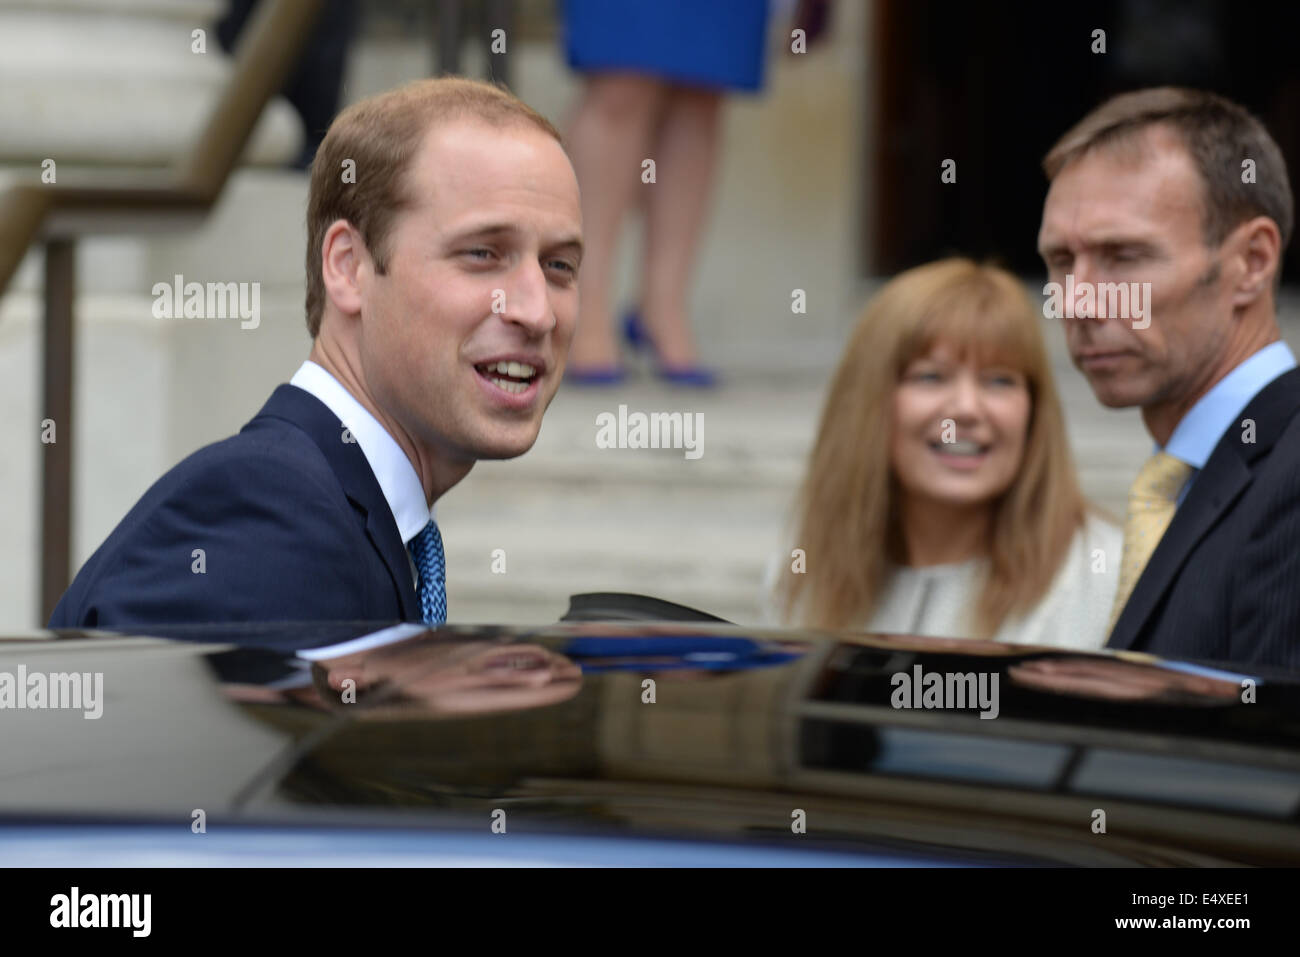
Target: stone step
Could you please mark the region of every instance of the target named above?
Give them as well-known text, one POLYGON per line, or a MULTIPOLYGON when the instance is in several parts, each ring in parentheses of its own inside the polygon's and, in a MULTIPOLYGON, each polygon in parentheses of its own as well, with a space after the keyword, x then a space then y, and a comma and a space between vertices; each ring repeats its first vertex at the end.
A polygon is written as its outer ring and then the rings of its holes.
MULTIPOLYGON (((38 169, 45 159, 54 159, 57 170, 72 162, 119 168, 169 164, 190 149, 232 75, 233 63, 220 48, 213 26, 226 6, 217 0, 98 0, 4 0, 0 5, 0 128, 6 131, 0 143, 0 161, 28 163, 38 169)), ((276 97, 269 103, 254 128, 243 157, 255 163, 279 164, 295 156, 302 142, 302 122, 288 102, 276 97)))

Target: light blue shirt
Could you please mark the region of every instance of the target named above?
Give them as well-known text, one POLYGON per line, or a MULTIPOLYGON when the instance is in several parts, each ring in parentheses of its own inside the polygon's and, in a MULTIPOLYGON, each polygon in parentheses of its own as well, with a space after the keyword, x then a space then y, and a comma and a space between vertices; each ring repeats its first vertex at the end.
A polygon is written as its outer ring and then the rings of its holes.
POLYGON ((1211 388, 1189 411, 1177 425, 1163 451, 1192 466, 1194 470, 1179 494, 1177 502, 1181 505, 1196 477, 1225 433, 1237 423, 1238 416, 1265 387, 1281 375, 1297 366, 1296 358, 1286 343, 1279 341, 1266 346, 1242 362, 1211 388))

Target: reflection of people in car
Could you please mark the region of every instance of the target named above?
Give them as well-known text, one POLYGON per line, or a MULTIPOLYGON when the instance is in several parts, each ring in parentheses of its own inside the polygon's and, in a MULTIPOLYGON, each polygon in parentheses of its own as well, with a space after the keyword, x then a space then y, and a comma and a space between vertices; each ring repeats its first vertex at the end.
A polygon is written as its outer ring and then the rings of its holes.
POLYGON ((344 692, 355 688, 355 703, 376 711, 408 710, 420 716, 485 713, 540 707, 571 699, 581 687, 581 670, 572 661, 541 646, 483 641, 462 642, 417 640, 402 642, 317 662, 312 668, 317 690, 325 701, 348 708, 344 692))
POLYGON ((578 662, 584 672, 630 671, 667 677, 671 680, 692 680, 701 677, 782 665, 799 658, 808 650, 806 642, 758 640, 746 637, 697 634, 673 625, 646 625, 638 628, 634 634, 623 633, 616 627, 586 626, 587 634, 573 638, 564 645, 564 653, 578 662))
POLYGON ((1062 657, 1038 659, 1011 665, 1007 670, 1008 677, 1017 684, 1045 691, 1113 700, 1152 701, 1185 704, 1210 704, 1207 698, 1222 701, 1239 701, 1243 686, 1230 680, 1175 670, 1154 664, 1149 665, 1099 657, 1062 657))
POLYGON ((227 697, 247 703, 294 703, 320 709, 358 706, 361 712, 391 716, 396 709, 406 717, 495 712, 545 706, 572 698, 580 688, 583 672, 634 672, 669 682, 686 682, 786 664, 807 653, 807 643, 697 634, 676 625, 645 625, 626 633, 617 626, 592 624, 566 629, 567 638, 559 653, 537 644, 485 639, 455 641, 446 636, 434 637, 413 624, 398 625, 328 646, 302 648, 297 654, 299 669, 281 653, 244 649, 219 654, 218 673, 230 679, 222 687, 227 697), (312 662, 309 684, 304 662, 312 662), (265 679, 266 683, 251 683, 250 678, 265 679))
POLYGON ((1115 588, 1121 538, 1117 527, 1090 513, 1077 481, 1064 422, 1039 326, 1042 320, 1018 281, 1005 271, 958 258, 910 269, 887 284, 863 312, 832 382, 806 476, 797 500, 796 533, 782 557, 772 617, 807 626, 1095 648, 1102 645, 1115 588))

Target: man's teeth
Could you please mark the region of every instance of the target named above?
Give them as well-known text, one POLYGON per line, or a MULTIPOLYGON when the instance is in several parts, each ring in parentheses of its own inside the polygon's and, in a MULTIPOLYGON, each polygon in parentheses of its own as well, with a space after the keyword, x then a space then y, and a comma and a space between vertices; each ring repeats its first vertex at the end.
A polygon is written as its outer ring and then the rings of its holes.
POLYGON ((496 377, 489 377, 491 382, 505 391, 515 394, 520 394, 526 391, 529 387, 531 383, 513 381, 496 377))
POLYGON ((537 375, 537 369, 529 364, 512 361, 500 361, 477 366, 478 371, 499 388, 512 394, 520 394, 528 390, 533 378, 537 375))
POLYGON ((937 444, 937 449, 947 454, 966 455, 976 455, 980 454, 985 450, 984 447, 977 443, 969 441, 959 441, 950 443, 946 442, 937 444))
POLYGON ((493 371, 516 378, 530 378, 536 374, 536 369, 530 365, 522 363, 501 361, 484 367, 489 372, 493 371))

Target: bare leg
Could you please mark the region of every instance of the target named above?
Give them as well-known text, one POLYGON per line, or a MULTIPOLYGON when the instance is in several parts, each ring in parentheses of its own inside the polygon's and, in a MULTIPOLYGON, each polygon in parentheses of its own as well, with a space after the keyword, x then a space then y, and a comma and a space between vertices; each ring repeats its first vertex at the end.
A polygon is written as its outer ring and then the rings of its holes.
POLYGON ((694 364, 698 358, 687 314, 687 298, 702 229, 708 214, 720 139, 721 93, 678 87, 672 89, 653 145, 657 182, 646 186, 645 252, 640 305, 648 332, 665 366, 678 368, 694 364))
POLYGON ((618 349, 612 326, 612 294, 614 250, 621 223, 640 186, 641 163, 649 154, 649 143, 665 88, 655 79, 628 74, 594 74, 589 78, 568 135, 569 152, 580 184, 584 225, 584 258, 580 273, 580 310, 578 327, 569 353, 569 364, 578 368, 610 367, 618 362, 618 349))

